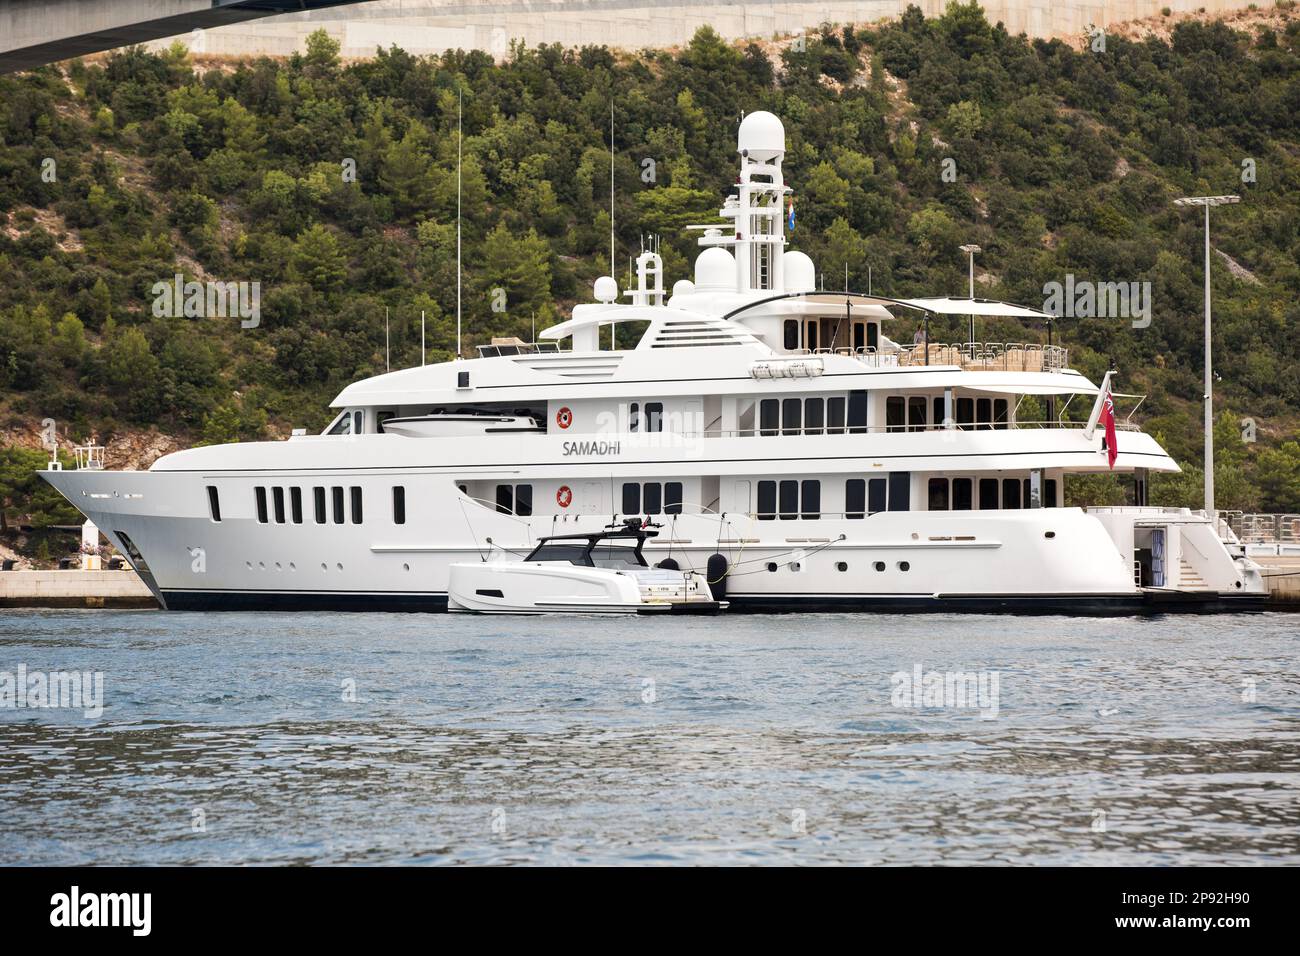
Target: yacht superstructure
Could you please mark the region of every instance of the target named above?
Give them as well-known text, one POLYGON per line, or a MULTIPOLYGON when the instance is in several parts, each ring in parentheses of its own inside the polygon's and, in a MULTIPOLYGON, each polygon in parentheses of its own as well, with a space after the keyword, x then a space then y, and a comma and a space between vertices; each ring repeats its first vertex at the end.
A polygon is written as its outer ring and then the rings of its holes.
POLYGON ((741 176, 716 225, 702 225, 693 277, 666 289, 661 258, 652 247, 638 257, 636 285, 622 296, 612 277, 596 280, 595 303, 576 306, 570 319, 541 332, 539 343, 494 339, 477 358, 401 370, 356 382, 335 398, 338 415, 321 435, 190 449, 162 457, 146 472, 82 469, 42 473, 119 546, 166 607, 176 609, 445 609, 449 564, 487 559, 496 548, 526 555, 545 535, 592 532, 632 516, 663 525, 644 550, 649 561, 701 572, 733 611, 822 609, 999 610, 1092 613, 1257 607, 1266 592, 1258 570, 1212 515, 1146 504, 1147 475, 1179 468, 1157 442, 1130 422, 1119 422, 1113 469, 1134 475, 1135 506, 1094 510, 1064 507, 1067 476, 1111 469, 1099 417, 1110 391, 1070 368, 1065 347, 1033 343, 935 342, 927 334, 931 314, 1047 318, 1040 310, 972 299, 898 298, 818 290, 810 257, 787 248, 783 127, 772 113, 746 115, 737 134, 741 176), (1093 406, 1088 423, 1067 422, 1053 411, 1073 400, 1093 406), (633 346, 615 349, 616 326, 644 329, 633 346))

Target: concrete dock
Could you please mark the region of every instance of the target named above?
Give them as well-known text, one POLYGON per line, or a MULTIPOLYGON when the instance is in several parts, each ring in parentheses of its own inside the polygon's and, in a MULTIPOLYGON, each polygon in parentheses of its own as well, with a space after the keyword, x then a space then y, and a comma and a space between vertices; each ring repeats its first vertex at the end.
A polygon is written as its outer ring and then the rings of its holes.
POLYGON ((55 608, 158 608, 158 603, 143 581, 132 570, 23 570, 0 572, 0 607, 55 608))

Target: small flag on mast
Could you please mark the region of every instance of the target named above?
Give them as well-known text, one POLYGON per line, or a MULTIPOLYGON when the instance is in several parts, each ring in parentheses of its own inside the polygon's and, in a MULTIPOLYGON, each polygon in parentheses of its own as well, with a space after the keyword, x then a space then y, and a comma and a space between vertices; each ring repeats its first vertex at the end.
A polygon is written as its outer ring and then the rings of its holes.
POLYGON ((791 198, 788 208, 788 229, 792 232, 795 227, 795 207, 791 198))

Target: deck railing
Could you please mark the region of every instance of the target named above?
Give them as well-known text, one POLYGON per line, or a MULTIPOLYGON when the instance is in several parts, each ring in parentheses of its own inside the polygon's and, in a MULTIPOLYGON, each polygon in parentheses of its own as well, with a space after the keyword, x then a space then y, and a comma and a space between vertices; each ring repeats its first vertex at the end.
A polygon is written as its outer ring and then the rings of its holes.
POLYGON ((906 345, 877 349, 872 347, 827 349, 796 349, 793 354, 835 354, 853 357, 872 367, 915 367, 929 365, 958 366, 965 370, 1030 372, 1061 371, 1068 368, 1068 350, 1060 346, 1048 346, 1036 343, 946 343, 930 342, 927 349, 924 344, 906 345))
POLYGON ((1219 511, 1220 519, 1226 522, 1242 543, 1287 544, 1300 543, 1300 514, 1281 514, 1247 513, 1236 511, 1219 511))

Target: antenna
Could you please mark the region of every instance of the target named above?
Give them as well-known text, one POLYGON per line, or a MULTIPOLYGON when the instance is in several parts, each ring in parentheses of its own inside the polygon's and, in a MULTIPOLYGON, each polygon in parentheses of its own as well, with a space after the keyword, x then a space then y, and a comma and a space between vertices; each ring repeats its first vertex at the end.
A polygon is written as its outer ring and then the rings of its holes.
POLYGON ((458 124, 457 147, 457 359, 462 357, 461 337, 462 321, 462 216, 461 208, 462 198, 462 150, 463 128, 463 90, 458 82, 458 124))
POLYGON ((425 366, 425 312, 423 309, 421 312, 421 366, 425 366))
POLYGON ((614 214, 615 188, 615 164, 614 141, 614 102, 611 96, 610 111, 610 236, 610 265, 611 273, 614 268, 615 256, 615 237, 614 214))
POLYGON ((385 336, 386 344, 385 348, 386 354, 386 372, 391 370, 390 349, 390 324, 389 307, 386 306, 385 315, 385 336))

